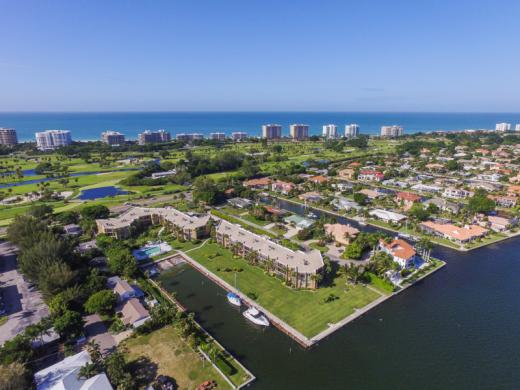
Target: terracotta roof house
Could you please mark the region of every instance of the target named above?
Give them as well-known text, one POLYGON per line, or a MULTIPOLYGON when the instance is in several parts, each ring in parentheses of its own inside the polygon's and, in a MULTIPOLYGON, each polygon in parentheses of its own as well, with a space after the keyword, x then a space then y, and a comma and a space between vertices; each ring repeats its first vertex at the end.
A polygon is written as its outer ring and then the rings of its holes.
POLYGON ((376 199, 376 198, 384 196, 385 195, 376 190, 370 189, 363 189, 357 192, 365 195, 370 199, 376 199))
POLYGON ((379 249, 392 256, 394 262, 398 263, 401 268, 412 268, 414 264, 417 255, 413 246, 401 239, 395 239, 388 244, 381 240, 380 239, 379 245, 379 249))
POLYGON ((375 181, 379 182, 383 180, 384 178, 384 174, 378 171, 365 169, 360 171, 358 176, 358 180, 363 181, 375 181))
POLYGON ((488 230, 477 225, 467 225, 460 227, 449 223, 445 224, 442 224, 431 221, 421 222, 420 226, 423 230, 458 243, 465 243, 484 236, 488 233, 488 230))
POLYGON ((331 235, 336 242, 343 245, 349 245, 352 239, 353 239, 359 234, 359 230, 351 225, 347 225, 337 223, 333 224, 325 224, 324 229, 327 235, 331 235))
POLYGON ((351 168, 346 168, 338 171, 338 177, 342 179, 350 180, 354 179, 355 173, 355 169, 351 168))
POLYGON ((509 185, 508 189, 507 190, 507 195, 510 196, 516 197, 520 196, 520 186, 516 185, 509 185))
POLYGON ((327 177, 320 175, 316 176, 314 176, 310 178, 309 177, 309 181, 315 184, 317 184, 321 185, 327 183, 329 179, 327 177))
POLYGON ((517 198, 513 196, 508 196, 492 195, 488 195, 488 198, 495 201, 496 204, 502 207, 510 208, 516 206, 517 202, 517 198))
POLYGON ((361 163, 359 162, 353 162, 349 164, 348 167, 355 168, 360 167, 361 165, 361 163))
POLYGON ((396 203, 401 204, 402 204, 404 209, 406 210, 411 208, 413 204, 420 201, 422 197, 418 195, 410 192, 398 192, 396 195, 395 199, 396 203))
POLYGON ((140 302, 137 298, 131 298, 124 303, 120 310, 121 316, 121 321, 126 325, 130 325, 136 328, 140 326, 150 319, 149 313, 140 302))
POLYGON ((243 182, 243 186, 255 189, 269 189, 269 187, 271 183, 271 179, 267 177, 255 179, 248 180, 243 182))

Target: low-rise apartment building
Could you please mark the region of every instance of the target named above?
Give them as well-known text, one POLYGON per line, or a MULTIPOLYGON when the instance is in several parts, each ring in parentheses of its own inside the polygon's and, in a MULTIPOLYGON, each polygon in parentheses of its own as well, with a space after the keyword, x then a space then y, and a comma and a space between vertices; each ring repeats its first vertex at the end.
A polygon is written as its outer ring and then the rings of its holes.
POLYGON ((255 263, 257 263, 267 269, 272 273, 286 281, 296 288, 307 288, 314 289, 318 287, 317 275, 321 273, 324 265, 323 259, 321 253, 317 250, 313 250, 308 252, 298 251, 294 251, 272 241, 266 237, 255 234, 239 226, 224 220, 220 220, 216 230, 216 239, 218 243, 224 247, 231 248, 233 252, 245 258, 253 257, 255 263))
POLYGON ((124 239, 131 236, 132 226, 139 224, 147 226, 152 225, 162 225, 178 234, 182 235, 184 239, 189 240, 199 239, 208 235, 207 224, 209 220, 209 215, 199 216, 188 215, 173 208, 153 208, 135 207, 115 218, 101 219, 96 220, 98 232, 119 239, 124 239))

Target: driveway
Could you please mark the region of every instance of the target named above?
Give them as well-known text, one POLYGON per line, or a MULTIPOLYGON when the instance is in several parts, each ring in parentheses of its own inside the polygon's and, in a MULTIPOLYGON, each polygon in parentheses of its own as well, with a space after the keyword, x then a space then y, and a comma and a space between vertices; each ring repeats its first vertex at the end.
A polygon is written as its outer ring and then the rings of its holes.
POLYGON ((85 323, 85 332, 89 341, 94 340, 100 347, 101 353, 106 354, 111 352, 115 349, 116 343, 115 338, 109 333, 107 328, 98 314, 93 314, 88 316, 84 317, 85 323))
POLYGON ((37 323, 44 317, 49 315, 48 308, 43 301, 40 293, 34 288, 30 288, 28 283, 24 279, 17 269, 16 248, 6 241, 0 243, 0 288, 6 307, 8 321, 0 327, 0 346, 6 341, 21 333, 27 326, 37 323))

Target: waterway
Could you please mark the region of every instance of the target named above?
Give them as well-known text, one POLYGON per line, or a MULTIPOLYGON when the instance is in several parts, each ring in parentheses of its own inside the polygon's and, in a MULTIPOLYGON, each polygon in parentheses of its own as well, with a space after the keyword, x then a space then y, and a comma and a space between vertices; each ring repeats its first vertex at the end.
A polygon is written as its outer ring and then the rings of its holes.
POLYGON ((460 253, 450 249, 436 246, 432 254, 448 262, 447 266, 410 288, 375 308, 310 349, 305 350, 287 336, 272 328, 263 331, 250 325, 236 309, 228 304, 223 290, 188 266, 172 280, 172 287, 176 290, 178 299, 190 310, 194 311, 201 324, 248 367, 258 378, 252 389, 511 389, 520 388, 520 309, 518 297, 520 297, 520 239, 516 238, 467 253, 460 253))

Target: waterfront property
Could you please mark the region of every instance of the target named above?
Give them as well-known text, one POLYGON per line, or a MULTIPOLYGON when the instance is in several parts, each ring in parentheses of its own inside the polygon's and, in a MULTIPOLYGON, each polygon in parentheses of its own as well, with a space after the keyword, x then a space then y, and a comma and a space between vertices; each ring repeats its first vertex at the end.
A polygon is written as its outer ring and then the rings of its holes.
POLYGON ((115 218, 103 219, 96 220, 98 232, 120 239, 128 238, 131 234, 132 225, 140 224, 145 226, 156 225, 162 225, 182 236, 187 240, 193 240, 198 239, 207 235, 207 224, 209 220, 209 215, 197 216, 184 213, 172 208, 154 208, 134 207, 126 212, 115 218))
POLYGON ((449 223, 443 224, 431 221, 421 222, 419 226, 426 232, 437 235, 460 244, 466 243, 485 236, 488 232, 488 230, 477 225, 465 225, 461 227, 449 223))
POLYGON ((334 224, 324 224, 324 227, 326 234, 332 236, 335 242, 344 245, 349 245, 354 238, 359 234, 359 230, 351 225, 347 225, 336 223, 334 224))
POLYGON ((414 266, 416 257, 417 256, 416 251, 413 246, 409 244, 405 241, 401 239, 394 239, 389 244, 380 239, 378 249, 390 255, 394 261, 402 268, 411 268, 414 266))
POLYGON ((225 220, 221 220, 216 231, 216 238, 218 243, 226 248, 232 248, 234 253, 246 258, 253 258, 253 262, 262 265, 271 272, 296 288, 311 288, 313 289, 318 287, 318 276, 322 271, 324 263, 321 254, 318 250, 312 250, 307 252, 299 251, 295 251, 274 242, 263 236, 258 235, 247 230, 238 225, 233 224, 225 220))

